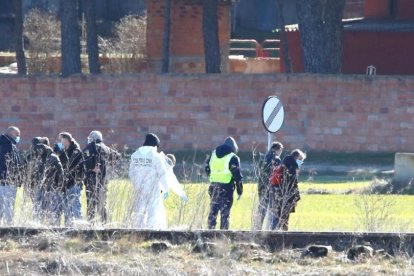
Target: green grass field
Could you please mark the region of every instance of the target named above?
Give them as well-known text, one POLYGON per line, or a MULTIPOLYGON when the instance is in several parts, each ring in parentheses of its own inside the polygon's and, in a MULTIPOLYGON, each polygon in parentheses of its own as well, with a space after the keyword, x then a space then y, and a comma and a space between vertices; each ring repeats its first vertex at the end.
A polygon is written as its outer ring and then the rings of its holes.
MULTIPOLYGON (((297 206, 296 212, 291 216, 290 225, 290 230, 295 231, 383 231, 401 232, 414 231, 414 196, 392 195, 364 195, 359 192, 370 185, 372 181, 362 181, 354 182, 345 182, 324 183, 318 182, 306 182, 300 184, 301 199, 297 206)), ((173 229, 205 229, 209 207, 208 184, 184 184, 190 201, 186 204, 182 203, 177 196, 172 193, 165 203, 168 214, 169 227, 173 229)), ((130 209, 131 187, 128 180, 110 181, 107 204, 111 222, 107 227, 127 226, 130 209)), ((231 213, 230 229, 238 230, 248 230, 252 228, 253 213, 257 208, 257 186, 253 184, 245 184, 243 197, 238 201, 235 199, 231 213)), ((23 191, 19 190, 16 205, 16 217, 15 221, 17 225, 24 225, 30 216, 31 208, 30 202, 24 202, 23 191)), ((85 195, 83 191, 82 198, 83 215, 86 213, 86 202, 85 195)))
MULTIPOLYGON (((397 232, 414 230, 414 218, 412 208, 414 204, 414 196, 382 195, 340 194, 346 191, 357 191, 369 186, 370 182, 357 182, 359 183, 311 184, 301 184, 300 189, 302 193, 301 200, 298 204, 296 212, 291 217, 290 230, 299 231, 389 231, 397 232), (306 194, 306 191, 323 189, 334 194, 306 194)), ((209 204, 206 187, 201 184, 188 187, 189 195, 199 195, 197 199, 190 202, 184 211, 180 210, 180 202, 175 199, 169 199, 167 205, 169 212, 169 226, 182 225, 181 221, 188 222, 188 218, 193 218, 193 224, 186 224, 198 228, 206 228, 206 224, 209 204), (200 194, 206 195, 202 198, 200 194)), ((245 185, 244 194, 240 201, 234 201, 231 216, 230 229, 248 230, 252 229, 253 213, 257 208, 257 198, 256 185, 245 185)))

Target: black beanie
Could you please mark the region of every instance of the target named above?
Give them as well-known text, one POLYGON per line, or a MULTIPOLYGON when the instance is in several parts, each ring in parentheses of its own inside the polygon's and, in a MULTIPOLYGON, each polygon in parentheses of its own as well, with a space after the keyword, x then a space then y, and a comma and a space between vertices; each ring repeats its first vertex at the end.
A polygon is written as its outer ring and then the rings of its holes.
POLYGON ((160 146, 160 141, 158 137, 154 134, 152 133, 150 133, 146 135, 145 140, 143 146, 147 146, 158 147, 160 146))
POLYGON ((50 145, 49 144, 49 139, 46 137, 34 137, 31 142, 32 142, 32 146, 33 148, 38 144, 50 145))

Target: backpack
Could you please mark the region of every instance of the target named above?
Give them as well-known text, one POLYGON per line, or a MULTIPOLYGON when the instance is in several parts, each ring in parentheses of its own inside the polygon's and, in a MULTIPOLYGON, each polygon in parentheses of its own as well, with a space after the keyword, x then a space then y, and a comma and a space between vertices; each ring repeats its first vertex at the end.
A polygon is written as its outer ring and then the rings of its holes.
POLYGON ((283 169, 283 165, 277 165, 279 166, 275 167, 271 173, 269 181, 271 186, 278 186, 282 184, 283 180, 283 175, 284 171, 283 169))

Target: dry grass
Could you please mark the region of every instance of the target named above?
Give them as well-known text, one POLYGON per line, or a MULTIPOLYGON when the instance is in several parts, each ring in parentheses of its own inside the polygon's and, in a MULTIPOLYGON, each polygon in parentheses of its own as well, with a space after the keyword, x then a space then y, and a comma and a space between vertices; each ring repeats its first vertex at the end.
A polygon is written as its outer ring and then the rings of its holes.
POLYGON ((242 244, 232 244, 223 240, 214 241, 215 246, 213 250, 203 253, 192 253, 192 244, 183 244, 169 247, 166 251, 159 253, 154 252, 151 248, 152 241, 144 241, 126 236, 115 240, 87 240, 80 238, 69 238, 53 233, 44 233, 37 236, 29 237, 2 238, 0 242, 0 270, 2 275, 37 275, 41 274, 58 275, 248 275, 385 275, 413 275, 414 271, 413 260, 402 254, 395 257, 385 258, 379 256, 368 259, 362 259, 352 262, 347 259, 344 252, 334 252, 326 258, 316 259, 301 256, 301 250, 288 250, 272 253, 258 248, 242 246, 242 244))

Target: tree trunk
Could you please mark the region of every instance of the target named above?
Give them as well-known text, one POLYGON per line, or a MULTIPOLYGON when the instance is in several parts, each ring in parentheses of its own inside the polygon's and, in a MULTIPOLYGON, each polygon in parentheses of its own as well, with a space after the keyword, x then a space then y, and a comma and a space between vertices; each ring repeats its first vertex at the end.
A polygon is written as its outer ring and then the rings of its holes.
POLYGON ((302 49, 304 67, 305 72, 314 73, 341 73, 342 48, 343 32, 342 16, 345 5, 345 0, 296 0, 302 49))
POLYGON ((105 19, 112 21, 118 21, 121 17, 120 6, 120 2, 121 4, 122 0, 103 0, 104 4, 105 10, 104 8, 105 14, 105 19))
POLYGON ((80 46, 80 30, 78 20, 78 8, 77 1, 69 0, 60 0, 61 26, 61 59, 62 66, 61 70, 63 76, 68 76, 72 74, 76 74, 81 73, 80 46))
POLYGON ((219 37, 218 24, 218 0, 203 0, 203 35, 204 41, 205 63, 205 67, 206 73, 220 73, 221 60, 220 51, 219 37))
POLYGON ((22 4, 22 0, 14 0, 15 16, 15 48, 18 71, 19 76, 20 75, 26 75, 27 73, 26 60, 24 51, 23 34, 23 19, 22 4))
POLYGON ((280 35, 281 47, 282 57, 285 69, 285 73, 292 73, 292 68, 291 61, 289 53, 288 44, 285 28, 285 24, 283 8, 283 4, 282 0, 276 0, 277 8, 277 16, 279 21, 280 35))
POLYGON ((83 0, 83 4, 86 20, 86 26, 87 48, 88 56, 89 70, 91 74, 97 74, 101 73, 99 58, 99 54, 98 39, 96 23, 96 0, 83 0))
POLYGON ((163 46, 162 67, 162 73, 168 73, 169 71, 170 48, 170 42, 171 20, 171 0, 164 0, 164 20, 163 41, 163 46))
POLYGON ((331 41, 331 43, 328 43, 328 52, 331 58, 327 60, 331 73, 340 73, 341 71, 342 60, 343 46, 343 25, 342 21, 343 13, 345 5, 345 0, 341 0, 339 1, 327 1, 326 8, 329 12, 325 14, 325 18, 326 36, 327 41, 331 41))

